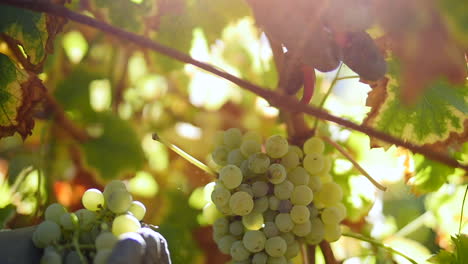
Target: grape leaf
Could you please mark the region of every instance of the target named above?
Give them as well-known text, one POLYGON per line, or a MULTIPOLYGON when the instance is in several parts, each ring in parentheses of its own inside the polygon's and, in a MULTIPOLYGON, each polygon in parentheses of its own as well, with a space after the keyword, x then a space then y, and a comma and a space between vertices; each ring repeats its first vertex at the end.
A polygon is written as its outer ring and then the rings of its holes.
POLYGON ((24 138, 31 134, 31 131, 34 126, 33 116, 35 112, 35 108, 42 100, 45 90, 40 80, 34 75, 30 75, 24 70, 18 69, 14 63, 5 55, 0 53, 0 84, 0 138, 12 135, 17 132, 24 138))
POLYGON ((466 15, 468 11, 468 7, 465 1, 459 0, 438 0, 438 4, 441 8, 440 7, 441 14, 447 22, 448 26, 455 38, 462 42, 465 47, 468 45, 468 16, 466 15))
POLYGON ((45 15, 28 10, 7 6, 3 6, 0 10, 0 36, 9 44, 10 48, 14 51, 16 56, 29 71, 40 72, 48 52, 52 52, 53 48, 53 42, 57 33, 61 30, 65 22, 65 19, 45 15), (22 49, 17 48, 20 44, 22 49))
MULTIPOLYGON (((466 86, 460 87, 454 87, 446 81, 442 79, 435 82, 431 83, 419 101, 411 105, 407 105, 402 102, 400 95, 401 91, 400 87, 401 81, 397 65, 394 61, 389 64, 389 73, 386 78, 382 79, 372 85, 374 90, 369 93, 367 105, 373 108, 364 121, 365 124, 399 138, 421 145, 427 145, 435 150, 442 151, 446 151, 448 147, 458 145, 459 142, 464 142, 468 137, 466 132, 468 127, 468 90, 466 86)), ((378 145, 382 143, 372 142, 378 145)))
POLYGON ((462 234, 451 238, 454 246, 454 252, 450 252, 445 250, 441 250, 438 254, 431 257, 428 261, 432 263, 443 264, 461 264, 468 263, 468 237, 462 234))
POLYGON ((98 116, 93 127, 101 132, 99 136, 84 142, 83 147, 88 165, 96 169, 100 176, 105 179, 113 179, 125 172, 139 170, 143 165, 145 160, 139 139, 134 130, 129 123, 109 113, 103 113, 98 116))
POLYGON ((152 1, 148 0, 144 0, 139 3, 135 3, 135 1, 127 0, 96 0, 97 6, 106 9, 108 18, 112 24, 118 27, 129 30, 135 32, 140 32, 143 28, 142 26, 144 23, 143 19, 148 12, 152 9, 152 1))
POLYGON ((415 169, 415 173, 410 179, 410 184, 412 187, 414 192, 420 194, 432 192, 438 190, 443 184, 447 182, 447 177, 454 173, 455 169, 434 161, 426 159, 424 156, 418 154, 414 156, 415 169))

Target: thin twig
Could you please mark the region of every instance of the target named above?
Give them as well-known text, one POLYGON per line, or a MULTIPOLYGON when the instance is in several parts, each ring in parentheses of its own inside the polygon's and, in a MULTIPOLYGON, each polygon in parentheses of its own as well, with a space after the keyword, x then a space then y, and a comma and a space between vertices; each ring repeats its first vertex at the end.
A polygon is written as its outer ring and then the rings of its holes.
POLYGON ((323 241, 319 244, 325 259, 325 263, 328 264, 337 264, 337 261, 334 255, 329 242, 323 241))
POLYGON ((302 264, 312 264, 309 261, 310 257, 308 253, 309 253, 308 250, 308 245, 305 243, 301 243, 301 250, 302 260, 302 264))
POLYGON ((309 264, 315 264, 316 262, 316 245, 308 245, 307 247, 307 251, 309 264))
POLYGON ((323 140, 330 144, 334 147, 344 156, 349 160, 358 171, 362 174, 377 188, 385 192, 387 188, 379 183, 369 175, 349 153, 342 147, 337 143, 330 139, 329 137, 325 136, 320 136, 323 140))
POLYGON ((0 3, 6 4, 39 12, 46 12, 50 14, 67 18, 70 20, 96 28, 122 39, 163 54, 185 63, 189 63, 232 82, 243 88, 252 92, 259 96, 264 98, 269 101, 271 105, 280 108, 293 112, 302 112, 337 124, 353 130, 359 131, 377 139, 406 148, 416 153, 422 154, 428 158, 445 164, 454 167, 460 168, 468 171, 468 165, 461 164, 456 160, 445 154, 433 151, 427 147, 416 145, 389 135, 365 125, 360 125, 339 117, 330 114, 318 108, 302 104, 295 98, 290 96, 281 95, 253 84, 247 81, 220 70, 206 63, 194 59, 187 55, 176 50, 152 41, 153 40, 131 33, 96 20, 90 17, 76 13, 62 6, 39 0, 0 0, 0 3))

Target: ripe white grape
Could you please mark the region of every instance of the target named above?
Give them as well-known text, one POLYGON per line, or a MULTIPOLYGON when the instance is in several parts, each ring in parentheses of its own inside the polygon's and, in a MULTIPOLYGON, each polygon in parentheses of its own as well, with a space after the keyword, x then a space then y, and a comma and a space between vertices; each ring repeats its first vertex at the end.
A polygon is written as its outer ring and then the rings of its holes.
POLYGON ((280 232, 279 231, 275 223, 273 222, 265 222, 263 229, 263 231, 266 237, 268 238, 276 236, 278 236, 280 232))
POLYGON ((246 249, 253 253, 261 252, 264 248, 266 240, 266 238, 263 232, 256 230, 248 230, 244 235, 242 241, 246 249))
POLYGON ((298 255, 300 251, 300 247, 299 243, 295 240, 290 244, 287 245, 287 250, 286 248, 285 256, 287 259, 291 259, 298 255))
POLYGON ((260 213, 253 213, 253 212, 247 215, 243 216, 242 217, 242 222, 245 228, 249 230, 257 230, 261 229, 264 223, 263 215, 260 213))
POLYGON ((300 162, 298 154, 293 150, 290 148, 287 153, 283 156, 281 160, 281 164, 288 170, 292 169, 298 166, 299 166, 300 162))
POLYGON ((313 219, 312 217, 310 221, 311 225, 311 230, 309 234, 305 237, 307 243, 314 245, 318 244, 324 239, 325 233, 325 227, 321 220, 319 218, 315 217, 313 219))
POLYGON ((42 222, 42 223, 38 225, 35 231, 36 237, 37 242, 39 242, 39 245, 35 245, 39 247, 41 246, 43 247, 51 244, 59 240, 61 235, 61 231, 59 225, 53 221, 47 220, 42 222))
POLYGON ((239 188, 238 186, 237 191, 242 191, 247 193, 251 196, 253 197, 254 195, 253 190, 251 185, 249 184, 244 183, 244 184, 239 185, 239 188))
POLYGON ((257 181, 252 184, 253 197, 261 197, 265 196, 268 192, 269 188, 269 186, 266 182, 262 181, 257 181))
POLYGON ((266 153, 271 157, 277 159, 275 158, 280 158, 284 156, 288 151, 288 147, 289 145, 286 139, 278 135, 273 135, 267 139, 265 143, 266 153))
POLYGON ((275 257, 271 257, 271 255, 268 259, 267 264, 288 264, 288 260, 284 257, 286 256, 275 257))
POLYGON ((222 253, 226 254, 230 254, 230 250, 232 246, 232 245, 235 241, 239 241, 234 236, 230 235, 226 235, 226 236, 221 237, 217 243, 218 247, 222 253))
POLYGON ((112 251, 111 249, 101 249, 103 250, 98 250, 94 258, 93 263, 94 264, 107 264, 108 262, 109 256, 111 255, 112 251))
POLYGON ((272 164, 271 164, 268 169, 268 178, 271 183, 275 184, 279 184, 283 182, 286 179, 287 175, 286 170, 283 165, 276 163, 272 164))
POLYGON ((239 236, 243 234, 244 232, 244 226, 242 222, 243 221, 234 221, 230 223, 229 228, 229 232, 234 236, 239 236))
POLYGON ((304 156, 304 154, 301 148, 297 146, 293 145, 289 145, 289 147, 288 151, 292 151, 296 153, 299 158, 299 160, 302 160, 304 156))
POLYGON ((78 218, 75 213, 64 213, 60 218, 60 225, 66 230, 72 230, 77 226, 79 221, 78 218))
POLYGON ((211 195, 211 199, 216 206, 221 207, 227 205, 231 196, 231 195, 230 191, 223 186, 217 184, 217 187, 215 187, 211 195))
POLYGON ((214 233, 218 233, 224 235, 226 235, 229 231, 229 222, 227 218, 222 217, 217 219, 216 219, 214 223, 213 224, 213 231, 214 233))
POLYGON ((231 128, 225 131, 224 132, 224 144, 230 148, 232 149, 240 146, 242 139, 242 132, 237 128, 231 128))
POLYGON ((292 231, 296 236, 303 237, 310 233, 311 229, 311 223, 310 221, 306 221, 306 222, 301 224, 297 224, 294 226, 292 231))
POLYGON ((96 249, 99 251, 103 249, 112 249, 116 243, 117 243, 118 239, 113 233, 109 232, 102 232, 96 237, 95 242, 96 249))
POLYGON ((221 166, 223 166, 227 164, 228 160, 229 149, 225 146, 221 145, 222 146, 218 146, 212 153, 212 158, 215 163, 221 166))
POLYGON ((263 215, 264 215, 264 221, 267 222, 274 222, 275 218, 278 213, 277 211, 273 210, 269 209, 271 210, 267 210, 263 215))
POLYGON ((340 225, 336 224, 329 224, 325 223, 325 226, 324 231, 325 229, 324 239, 329 242, 334 242, 338 240, 341 236, 341 229, 340 225))
POLYGON ((254 207, 252 211, 252 212, 259 213, 264 213, 267 209, 268 211, 269 205, 269 200, 267 196, 263 196, 263 197, 258 198, 254 200, 254 207))
POLYGON ((63 214, 67 213, 67 211, 61 204, 57 203, 52 203, 54 204, 49 205, 46 210, 45 213, 45 219, 48 220, 52 221, 58 224, 60 224, 60 219, 63 214))
POLYGON ((291 202, 295 205, 307 205, 311 203, 313 199, 313 193, 311 189, 308 186, 304 185, 300 185, 293 188, 295 189, 292 191, 291 198, 291 202))
POLYGON ((235 150, 231 150, 228 154, 227 160, 228 164, 230 164, 240 167, 242 163, 245 159, 244 155, 242 154, 240 149, 233 149, 235 150))
POLYGON ((307 184, 311 189, 313 192, 317 192, 321 189, 322 185, 322 181, 321 181, 320 177, 316 176, 311 176, 309 179, 309 183, 307 184))
POLYGON ((275 211, 277 211, 279 208, 280 201, 277 197, 273 196, 271 196, 268 198, 269 202, 269 209, 275 211))
POLYGON ((324 152, 325 146, 324 142, 319 138, 315 137, 313 137, 306 140, 303 147, 305 155, 306 154, 314 153, 321 154, 324 152))
POLYGON ((85 209, 79 209, 81 210, 77 210, 75 213, 78 218, 78 222, 81 230, 88 231, 92 228, 96 219, 96 213, 92 211, 85 209))
POLYGON ((274 186, 274 195, 280 200, 290 199, 292 193, 294 189, 294 185, 289 181, 288 180, 284 180, 283 182, 274 186))
POLYGON ((342 220, 346 218, 347 214, 347 210, 344 204, 342 203, 337 203, 334 207, 338 210, 340 219, 342 220))
POLYGON ((267 254, 273 257, 280 257, 284 255, 286 251, 287 247, 287 245, 284 239, 279 236, 274 237, 270 238, 265 242, 265 250, 267 254))
POLYGON ((61 255, 54 250, 49 250, 45 251, 43 256, 42 256, 40 260, 40 264, 62 264, 62 259, 61 255))
POLYGON ((266 154, 262 153, 256 153, 248 157, 248 168, 254 173, 258 174, 265 173, 268 169, 270 165, 270 160, 268 156, 266 154))
POLYGON ((310 216, 310 212, 308 207, 303 205, 296 205, 291 209, 290 213, 292 221, 296 224, 302 224, 308 221, 309 221, 310 216))
POLYGON ((242 241, 235 241, 232 245, 231 249, 230 250, 231 257, 236 261, 242 261, 248 259, 250 255, 250 253, 245 247, 242 241))
POLYGON ((275 219, 275 223, 279 231, 280 230, 282 232, 288 232, 292 230, 294 226, 294 224, 291 218, 290 214, 286 213, 281 213, 277 215, 275 219))
POLYGON ((126 215, 121 215, 116 217, 113 221, 112 224, 112 232, 114 235, 119 236, 122 234, 129 232, 135 232, 142 227, 140 223, 134 216, 129 214, 124 214, 126 215))
POLYGON ((126 186, 125 185, 122 181, 118 180, 113 180, 107 184, 104 189, 103 193, 105 200, 107 200, 109 195, 113 192, 117 190, 127 190, 126 186))
POLYGON ((247 157, 256 153, 261 152, 261 143, 255 140, 250 139, 248 140, 243 140, 243 141, 240 147, 240 151, 241 151, 243 155, 247 157))
POLYGON ((133 199, 130 193, 126 190, 119 189, 112 192, 111 192, 106 200, 106 205, 108 209, 117 214, 119 214, 123 213, 127 211, 131 205, 133 199))
POLYGON ((254 204, 252 196, 247 193, 242 191, 238 191, 232 195, 229 201, 229 206, 234 214, 242 216, 249 214, 252 211, 254 204))
POLYGON ((91 189, 86 190, 82 197, 82 202, 84 207, 89 210, 92 211, 96 211, 100 209, 104 204, 104 197, 101 191, 97 189, 93 188, 91 189))
POLYGON ((287 176, 288 180, 292 182, 295 185, 306 185, 309 183, 310 177, 309 173, 302 167, 296 167, 287 174, 287 176))
POLYGON ((343 192, 341 188, 341 186, 334 182, 328 182, 323 184, 321 190, 318 192, 317 197, 317 201, 323 204, 328 207, 334 206, 340 202, 343 196, 343 192))
POLYGON ((325 160, 323 155, 322 154, 314 153, 310 153, 305 156, 303 163, 304 168, 311 174, 316 174, 322 170, 324 166, 325 160))
POLYGON ((252 258, 252 264, 267 264, 268 256, 266 253, 262 252, 257 252, 259 253, 255 253, 252 258))
POLYGON ((287 245, 289 245, 293 243, 293 242, 297 240, 296 239, 293 233, 289 232, 285 232, 287 233, 281 233, 280 236, 281 237, 285 240, 287 245))
POLYGON ((333 224, 337 225, 343 220, 342 215, 342 214, 337 207, 326 207, 322 212, 321 217, 322 221, 328 225, 329 224, 333 224))
POLYGON ((140 221, 142 220, 146 213, 146 208, 143 203, 142 203, 139 201, 133 201, 131 204, 130 208, 127 210, 131 213, 140 221))
POLYGON ((237 166, 233 165, 225 165, 227 166, 223 167, 219 173, 219 178, 220 180, 226 188, 231 189, 237 188, 241 183, 243 178, 242 171, 237 166))

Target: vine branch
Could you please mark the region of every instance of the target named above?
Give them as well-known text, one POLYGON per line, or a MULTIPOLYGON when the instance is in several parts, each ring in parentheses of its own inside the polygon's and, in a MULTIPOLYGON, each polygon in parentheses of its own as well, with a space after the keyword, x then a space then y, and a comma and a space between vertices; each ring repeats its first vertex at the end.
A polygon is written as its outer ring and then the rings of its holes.
POLYGON ((118 28, 84 15, 74 12, 63 6, 55 4, 42 0, 0 0, 0 4, 5 4, 38 12, 43 12, 68 19, 100 30, 116 37, 136 44, 142 47, 155 51, 182 62, 188 63, 198 67, 221 77, 257 95, 266 99, 274 106, 290 112, 301 112, 325 120, 335 123, 341 126, 367 134, 367 135, 408 149, 416 153, 422 154, 428 158, 445 164, 454 167, 461 168, 468 172, 468 165, 461 164, 456 160, 444 154, 432 151, 426 147, 417 145, 394 137, 365 125, 360 125, 342 118, 332 115, 325 111, 308 105, 302 104, 295 98, 291 96, 282 95, 253 84, 216 68, 209 64, 194 59, 188 55, 171 48, 155 42, 147 38, 118 28))

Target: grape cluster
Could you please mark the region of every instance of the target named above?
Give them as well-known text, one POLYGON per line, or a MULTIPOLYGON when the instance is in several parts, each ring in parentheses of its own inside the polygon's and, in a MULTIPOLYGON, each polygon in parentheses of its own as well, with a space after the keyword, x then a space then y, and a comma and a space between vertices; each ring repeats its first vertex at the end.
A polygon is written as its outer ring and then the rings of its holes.
POLYGON ((140 201, 134 201, 123 182, 115 180, 110 182, 102 192, 96 189, 89 189, 82 195, 82 203, 85 208, 69 213, 60 203, 55 203, 48 206, 45 212, 45 221, 39 224, 33 234, 33 243, 40 248, 45 248, 41 263, 93 263, 97 264, 108 263, 108 259, 118 241, 122 239, 131 232, 143 231, 140 223, 146 212, 145 206, 140 201))
POLYGON ((224 217, 219 218, 213 223, 214 238, 221 252, 231 255, 234 263, 286 263, 300 253, 300 243, 318 244, 323 240, 331 242, 338 240, 341 235, 340 222, 346 217, 346 208, 341 202, 343 194, 341 187, 335 183, 329 173, 332 163, 330 158, 324 154, 325 145, 321 139, 314 137, 307 140, 302 148, 289 144, 286 139, 278 135, 270 136, 262 146, 262 138, 254 132, 248 132, 243 135, 239 129, 231 128, 220 134, 216 141, 217 146, 212 154, 213 159, 221 168, 211 198, 216 207, 223 213, 224 217))

